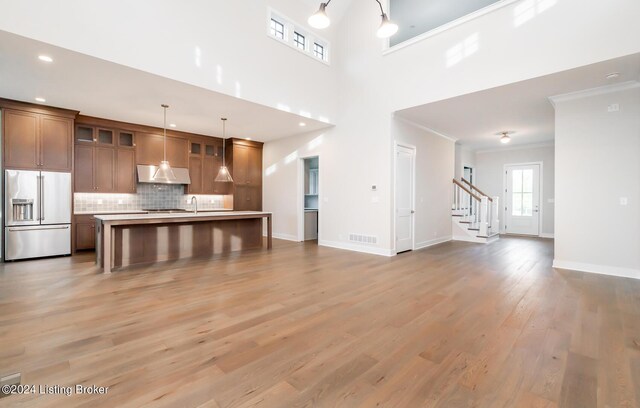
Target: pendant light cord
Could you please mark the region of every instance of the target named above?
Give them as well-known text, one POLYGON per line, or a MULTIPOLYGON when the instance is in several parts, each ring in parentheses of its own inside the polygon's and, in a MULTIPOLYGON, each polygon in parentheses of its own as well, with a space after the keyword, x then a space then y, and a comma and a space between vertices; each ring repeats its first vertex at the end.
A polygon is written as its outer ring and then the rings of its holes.
POLYGON ((381 0, 376 0, 379 5, 382 15, 385 15, 383 7, 380 1, 381 0))
POLYGON ((221 119, 223 122, 223 167, 227 168, 226 167, 226 156, 225 152, 226 142, 226 118, 221 118, 221 119))
POLYGON ((168 105, 164 104, 162 106, 164 109, 164 113, 163 142, 163 160, 166 161, 166 116, 168 105))

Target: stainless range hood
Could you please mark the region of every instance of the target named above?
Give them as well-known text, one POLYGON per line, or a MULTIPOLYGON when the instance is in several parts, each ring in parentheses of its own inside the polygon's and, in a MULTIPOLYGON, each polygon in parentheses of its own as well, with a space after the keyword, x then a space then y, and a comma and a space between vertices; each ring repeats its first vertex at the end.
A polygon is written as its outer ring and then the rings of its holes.
POLYGON ((154 179, 154 176, 157 170, 158 166, 152 165, 137 165, 138 183, 169 184, 191 184, 191 182, 189 174, 189 170, 186 168, 179 168, 173 167, 172 169, 174 174, 176 178, 175 180, 165 180, 159 181, 154 179))

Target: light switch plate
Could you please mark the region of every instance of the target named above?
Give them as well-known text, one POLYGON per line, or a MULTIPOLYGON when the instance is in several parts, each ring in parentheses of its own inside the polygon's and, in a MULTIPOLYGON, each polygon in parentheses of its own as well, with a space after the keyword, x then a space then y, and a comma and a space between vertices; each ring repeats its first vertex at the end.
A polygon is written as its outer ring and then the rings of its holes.
POLYGON ((628 198, 626 197, 620 197, 620 205, 623 206, 627 206, 628 204, 628 198))
POLYGON ((608 107, 608 112, 616 112, 620 110, 620 107, 618 103, 613 103, 615 104, 610 104, 608 107))

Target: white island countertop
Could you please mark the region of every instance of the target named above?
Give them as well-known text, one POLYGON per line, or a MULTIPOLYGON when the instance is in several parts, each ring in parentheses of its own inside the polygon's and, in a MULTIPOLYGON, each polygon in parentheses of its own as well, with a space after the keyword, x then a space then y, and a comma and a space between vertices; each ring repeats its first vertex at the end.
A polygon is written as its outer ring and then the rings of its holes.
POLYGON ((254 211, 206 211, 205 210, 196 213, 192 212, 162 213, 128 214, 95 215, 94 218, 103 222, 120 221, 134 221, 138 220, 142 221, 161 220, 168 220, 191 219, 206 218, 210 219, 221 218, 227 218, 235 216, 249 216, 262 217, 269 216, 273 213, 268 212, 254 211))

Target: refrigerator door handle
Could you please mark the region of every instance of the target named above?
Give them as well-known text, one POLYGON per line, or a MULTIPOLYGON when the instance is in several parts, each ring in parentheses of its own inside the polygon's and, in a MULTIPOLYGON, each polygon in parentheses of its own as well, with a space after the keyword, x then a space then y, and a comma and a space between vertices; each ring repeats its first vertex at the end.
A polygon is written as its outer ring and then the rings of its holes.
POLYGON ((38 204, 36 209, 35 210, 37 211, 36 216, 36 220, 39 221, 41 220, 41 214, 42 210, 41 201, 41 190, 42 184, 40 180, 41 176, 39 175, 36 177, 37 181, 37 187, 36 191, 37 197, 37 202, 38 204))
POLYGON ((64 226, 60 226, 42 227, 36 227, 38 228, 30 227, 8 227, 8 231, 12 232, 25 231, 31 231, 50 230, 54 230, 69 229, 68 225, 64 226))
POLYGON ((40 189, 41 193, 40 202, 41 216, 41 220, 44 221, 45 219, 45 215, 44 210, 45 206, 44 197, 45 196, 44 191, 44 175, 40 175, 40 189))

